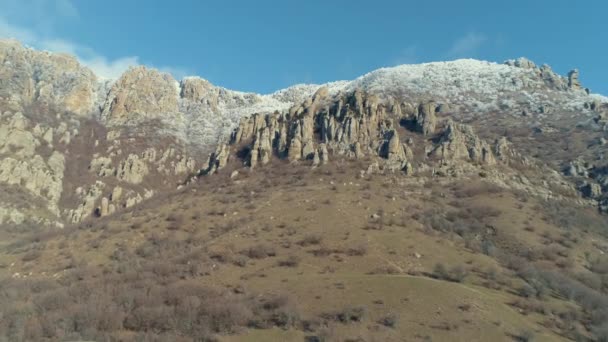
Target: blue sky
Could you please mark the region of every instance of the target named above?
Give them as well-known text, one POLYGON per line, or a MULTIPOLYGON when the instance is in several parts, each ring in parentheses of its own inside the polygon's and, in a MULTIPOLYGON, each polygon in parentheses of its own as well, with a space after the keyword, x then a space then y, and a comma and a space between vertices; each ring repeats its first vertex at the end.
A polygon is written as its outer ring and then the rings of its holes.
POLYGON ((567 0, 454 1, 450 0, 400 1, 377 0, 373 1, 309 0, 304 1, 236 0, 197 1, 81 0, 0 0, 0 37, 14 37, 36 48, 74 53, 101 75, 115 76, 130 65, 145 64, 173 73, 177 78, 187 75, 198 75, 216 84, 233 89, 266 93, 297 83, 320 83, 341 79, 351 79, 380 67, 469 57, 500 62, 525 55, 538 64, 547 63, 562 75, 575 66, 580 69, 583 85, 596 92, 608 95, 608 28, 605 21, 608 5, 604 0, 577 1, 567 0))

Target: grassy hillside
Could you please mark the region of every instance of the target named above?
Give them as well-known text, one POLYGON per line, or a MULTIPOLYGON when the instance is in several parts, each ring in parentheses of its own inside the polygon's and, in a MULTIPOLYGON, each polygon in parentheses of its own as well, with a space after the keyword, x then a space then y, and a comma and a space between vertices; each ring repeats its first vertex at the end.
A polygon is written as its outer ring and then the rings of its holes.
POLYGON ((81 339, 103 341, 515 341, 607 340, 608 336, 608 220, 594 211, 490 185, 482 175, 425 178, 399 175, 361 175, 365 162, 341 161, 314 169, 277 162, 231 179, 229 171, 203 178, 179 191, 154 198, 131 210, 57 231, 30 233, 6 232, 0 249, 2 264, 0 294, 0 341, 60 341, 81 339))

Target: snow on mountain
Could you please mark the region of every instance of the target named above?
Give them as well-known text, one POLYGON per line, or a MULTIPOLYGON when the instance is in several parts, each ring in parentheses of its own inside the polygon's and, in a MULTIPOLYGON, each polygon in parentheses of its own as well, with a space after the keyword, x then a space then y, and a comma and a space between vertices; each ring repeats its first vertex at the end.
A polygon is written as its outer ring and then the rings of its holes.
POLYGON ((407 101, 433 100, 440 103, 445 103, 463 113, 480 113, 500 110, 508 114, 520 115, 522 110, 544 114, 554 109, 587 112, 586 104, 594 101, 608 102, 608 98, 600 95, 589 95, 582 89, 568 89, 568 78, 556 74, 547 66, 536 67, 533 63, 525 59, 521 59, 502 64, 471 59, 461 59, 453 61, 406 65, 378 69, 351 81, 339 81, 323 84, 299 84, 265 95, 239 92, 221 88, 224 95, 211 121, 206 115, 194 117, 192 125, 204 127, 204 133, 200 130, 197 135, 200 139, 208 139, 211 132, 217 132, 211 136, 217 139, 228 134, 242 116, 288 110, 292 105, 300 103, 312 95, 321 87, 327 87, 331 95, 352 91, 357 89, 376 94, 381 98, 392 97, 407 101))
POLYGON ((11 82, 5 87, 7 107, 19 112, 21 103, 36 102, 41 105, 51 105, 79 115, 96 118, 109 127, 132 126, 149 119, 158 119, 163 122, 162 131, 195 145, 210 145, 225 137, 241 118, 256 113, 283 112, 309 98, 321 87, 327 87, 331 96, 357 89, 378 95, 380 99, 392 98, 413 103, 430 100, 449 105, 452 112, 465 115, 491 112, 518 115, 523 111, 545 115, 554 110, 590 114, 591 102, 608 102, 606 97, 588 94, 578 86, 578 77, 572 82, 566 77, 558 75, 545 65, 538 67, 529 60, 521 59, 501 64, 470 59, 399 66, 378 69, 351 81, 340 81, 323 84, 298 84, 266 95, 236 91, 217 86, 199 77, 188 77, 178 81, 168 74, 144 67, 130 68, 117 80, 103 80, 95 76, 92 71, 80 64, 76 58, 64 55, 38 51, 22 46, 19 42, 0 40, 0 60, 4 60, 0 70, 11 82))

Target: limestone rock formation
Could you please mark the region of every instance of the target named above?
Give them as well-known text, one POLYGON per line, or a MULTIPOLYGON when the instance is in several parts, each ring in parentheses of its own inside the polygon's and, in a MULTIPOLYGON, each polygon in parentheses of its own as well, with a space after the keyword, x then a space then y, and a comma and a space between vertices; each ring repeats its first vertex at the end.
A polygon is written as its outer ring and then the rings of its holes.
POLYGON ((112 124, 123 123, 129 121, 140 121, 144 119, 159 118, 165 117, 171 114, 178 113, 178 102, 179 96, 177 83, 171 75, 141 66, 139 67, 133 67, 123 74, 119 80, 113 85, 104 104, 101 115, 104 120, 112 124))
POLYGON ((20 113, 16 113, 12 116, 3 116, 0 121, 0 155, 4 155, 0 161, 0 183, 19 186, 23 189, 45 201, 47 209, 56 214, 60 213, 57 206, 63 190, 63 179, 65 164, 65 158, 63 154, 53 150, 48 157, 37 152, 38 147, 49 144, 44 138, 43 129, 34 130, 31 122, 20 113))
POLYGON ((437 146, 430 153, 431 156, 438 158, 444 162, 448 162, 456 160, 468 160, 479 163, 491 165, 496 163, 495 157, 489 144, 481 139, 475 134, 470 126, 455 123, 451 120, 449 120, 437 146))
POLYGON ((37 108, 42 111, 51 108, 60 108, 72 113, 82 116, 89 115, 94 112, 97 97, 101 89, 96 76, 88 69, 84 67, 72 56, 62 54, 37 51, 27 48, 17 41, 11 40, 0 40, 0 104, 13 111, 21 111, 25 108, 37 108))
POLYGON ((203 173, 210 175, 225 167, 228 162, 230 154, 229 147, 225 144, 219 144, 217 148, 214 153, 209 156, 209 160, 207 168, 203 173))
POLYGON ((180 84, 181 91, 180 96, 185 99, 195 102, 203 102, 212 108, 216 109, 219 103, 220 90, 209 82, 201 78, 195 77, 189 77, 182 80, 180 84))
POLYGON ((515 60, 511 60, 504 62, 508 65, 509 65, 521 68, 530 69, 536 69, 537 67, 534 63, 526 58, 522 58, 524 57, 515 60))
POLYGON ((80 199, 80 203, 77 208, 69 210, 67 215, 68 215, 70 222, 79 222, 93 213, 96 207, 95 205, 98 198, 102 196, 103 190, 106 185, 102 181, 98 181, 86 190, 84 188, 80 187, 76 189, 76 194, 80 199))
POLYGON ((581 88, 581 85, 579 79, 579 73, 578 69, 572 69, 568 74, 568 86, 570 89, 574 89, 576 90, 581 88))
POLYGON ((416 119, 416 123, 417 129, 425 135, 431 135, 435 133, 437 123, 436 112, 436 104, 432 102, 428 102, 420 105, 418 109, 418 114, 416 119))
POLYGON ((148 174, 149 171, 147 165, 144 160, 140 159, 138 155, 130 154, 127 159, 118 166, 116 170, 116 177, 120 180, 135 184, 138 184, 142 182, 144 177, 148 174))

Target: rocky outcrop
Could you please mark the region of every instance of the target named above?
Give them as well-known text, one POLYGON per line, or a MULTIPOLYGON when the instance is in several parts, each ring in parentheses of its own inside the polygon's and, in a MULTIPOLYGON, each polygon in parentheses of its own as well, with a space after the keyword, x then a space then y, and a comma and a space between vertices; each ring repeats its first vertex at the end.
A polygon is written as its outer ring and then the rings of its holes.
POLYGON ((215 173, 223 168, 227 165, 229 159, 230 153, 229 147, 225 144, 219 144, 214 153, 212 153, 209 157, 208 165, 206 169, 201 172, 204 174, 211 175, 215 173))
POLYGON ((580 189, 584 197, 590 198, 597 199, 601 197, 602 193, 602 187, 598 184, 597 183, 593 183, 585 182, 581 187, 580 189))
POLYGON ((544 64, 539 68, 540 76, 544 81, 546 85, 552 88, 562 90, 567 90, 567 83, 562 76, 559 75, 554 72, 548 64, 544 64))
POLYGON ((572 69, 568 74, 568 88, 576 90, 581 89, 581 84, 579 80, 579 73, 578 69, 572 69))
POLYGON ((521 68, 530 69, 535 69, 537 68, 536 64, 526 58, 521 57, 515 60, 509 60, 505 62, 505 64, 521 68))
POLYGON ((116 170, 116 176, 119 180, 127 182, 134 184, 138 184, 142 182, 144 178, 149 172, 147 165, 145 161, 139 158, 139 156, 134 154, 130 154, 127 159, 120 163, 116 170))
POLYGON ((495 157, 489 144, 478 137, 470 126, 455 123, 451 120, 448 120, 446 127, 439 141, 439 144, 430 152, 430 156, 440 159, 443 163, 447 163, 459 160, 466 160, 482 164, 492 165, 496 163, 495 157))
POLYGON ((22 111, 26 108, 42 112, 58 108, 81 116, 90 115, 95 111, 97 98, 101 88, 95 75, 88 69, 80 65, 76 58, 65 54, 53 53, 32 50, 13 40, 0 40, 0 104, 13 111, 22 111))
POLYGON ((169 74, 160 72, 154 69, 151 69, 141 66, 131 68, 120 77, 113 85, 104 104, 101 116, 107 122, 113 124, 118 124, 128 122, 136 122, 149 119, 160 118, 168 118, 170 114, 174 114, 178 113, 178 101, 179 97, 177 81, 169 74))
POLYGON ((608 166, 599 166, 579 158, 570 162, 563 170, 563 173, 567 176, 572 177, 575 182, 579 184, 578 189, 584 198, 592 199, 598 202, 600 211, 608 213, 608 166))
POLYGON ((381 154, 387 161, 387 168, 391 171, 396 171, 403 170, 401 171, 411 172, 411 166, 408 161, 407 156, 408 152, 408 148, 406 144, 401 144, 397 130, 393 129, 385 133, 386 137, 385 142, 385 146, 383 147, 384 153, 381 154))
POLYGON ((102 181, 98 181, 87 189, 80 187, 76 189, 76 194, 80 199, 80 204, 74 209, 69 210, 67 213, 70 222, 79 222, 90 215, 95 211, 96 205, 97 200, 102 196, 104 187, 107 186, 102 181))
POLYGON ((591 164, 579 159, 571 161, 567 167, 565 168, 564 173, 568 176, 581 177, 586 178, 590 177, 590 170, 593 170, 594 166, 591 164))
POLYGON ((214 86, 206 80, 196 77, 189 77, 182 80, 180 84, 181 92, 180 94, 181 98, 198 103, 203 103, 216 110, 219 103, 220 89, 214 86))
POLYGON ((430 102, 422 104, 418 107, 418 112, 416 120, 416 126, 419 131, 425 135, 431 135, 435 133, 437 123, 436 112, 437 108, 436 103, 430 102))
POLYGON ((12 114, 8 113, 0 117, 0 156, 0 183, 19 186, 24 190, 46 202, 47 209, 54 213, 59 214, 58 204, 63 188, 63 177, 65 165, 65 159, 63 154, 55 151, 45 155, 38 152, 38 148, 42 146, 49 146, 52 141, 48 134, 51 129, 40 125, 33 126, 31 122, 20 113, 12 114))
MULTIPOLYGON (((414 171, 414 152, 409 144, 402 142, 400 135, 407 130, 394 126, 393 121, 406 122, 411 119, 414 123, 412 134, 433 135, 437 132, 438 120, 436 115, 437 105, 433 102, 424 102, 416 107, 392 98, 386 103, 374 96, 357 91, 329 99, 325 91, 321 90, 311 98, 290 109, 288 113, 276 113, 264 116, 256 115, 243 119, 232 134, 231 145, 250 150, 244 163, 251 167, 268 163, 272 157, 285 158, 292 163, 309 159, 314 167, 328 162, 330 153, 358 159, 368 156, 372 158, 379 158, 381 169, 393 172, 400 171, 410 174, 414 171)), ((489 165, 496 164, 495 152, 502 162, 514 157, 513 150, 505 139, 499 139, 493 147, 475 135, 471 127, 448 121, 436 144, 431 147, 428 154, 444 163, 456 162, 460 160, 489 165)), ((210 160, 208 170, 217 171, 218 159, 214 154, 210 160)))

